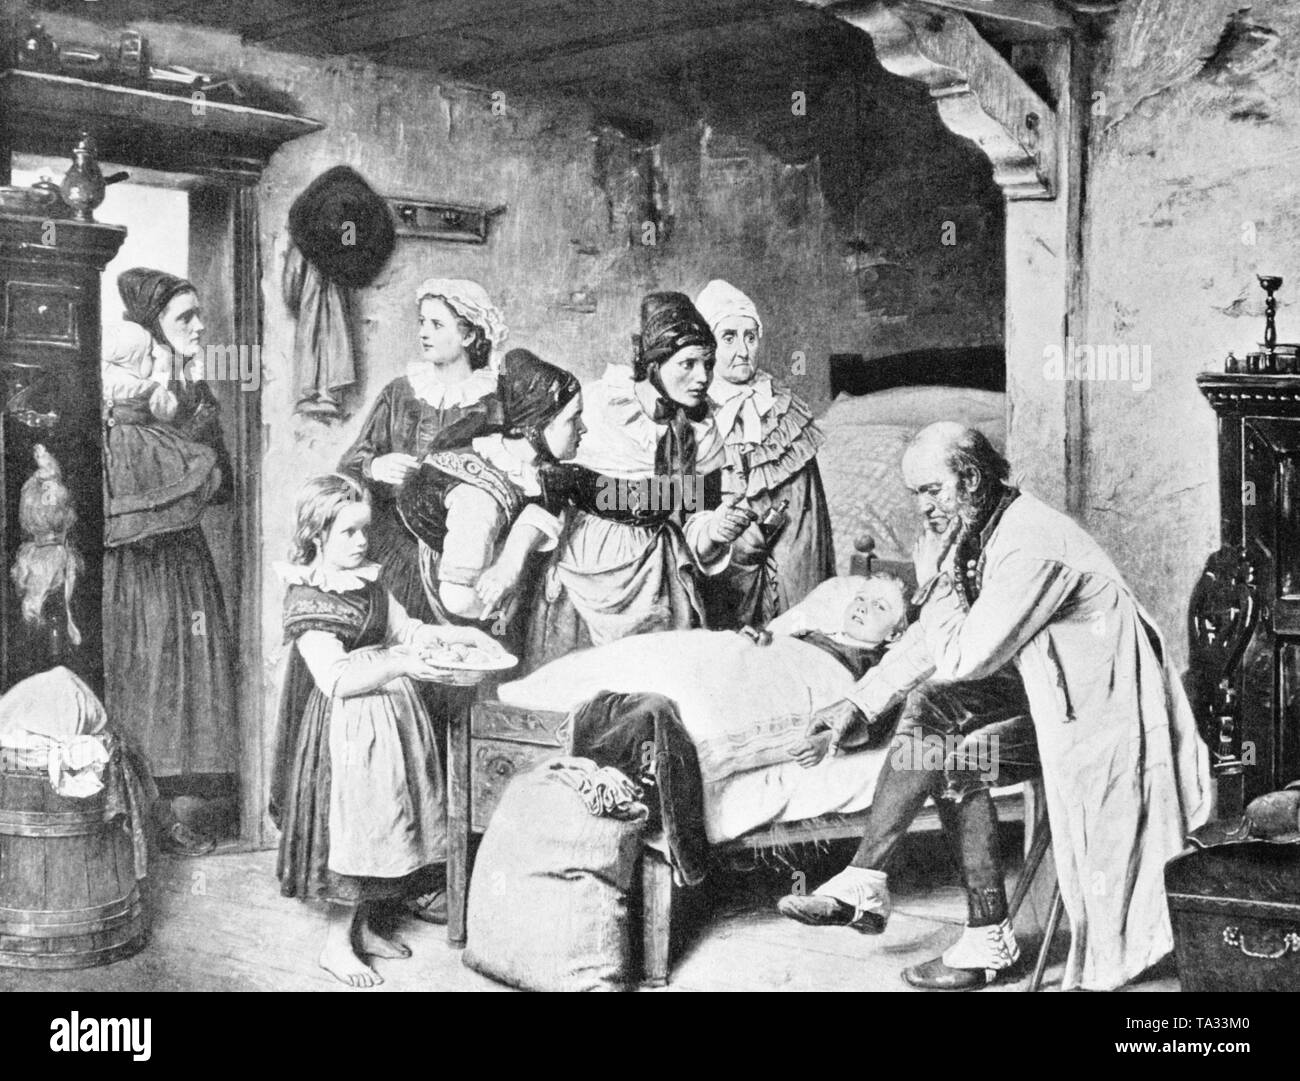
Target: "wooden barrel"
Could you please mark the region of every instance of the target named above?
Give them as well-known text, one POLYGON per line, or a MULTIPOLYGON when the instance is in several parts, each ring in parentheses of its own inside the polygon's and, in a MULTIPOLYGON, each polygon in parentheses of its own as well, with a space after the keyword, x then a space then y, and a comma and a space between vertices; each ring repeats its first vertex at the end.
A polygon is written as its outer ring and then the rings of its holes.
POLYGON ((0 769, 0 966, 39 969, 75 969, 107 964, 136 953, 147 938, 147 921, 136 878, 132 840, 123 819, 104 821, 105 791, 81 800, 56 795, 45 773, 27 770, 0 769))

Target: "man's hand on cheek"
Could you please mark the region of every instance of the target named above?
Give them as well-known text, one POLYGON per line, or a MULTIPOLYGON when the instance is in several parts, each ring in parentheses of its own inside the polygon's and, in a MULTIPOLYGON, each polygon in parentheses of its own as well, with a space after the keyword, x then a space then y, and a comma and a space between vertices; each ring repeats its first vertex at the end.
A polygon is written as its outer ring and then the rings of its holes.
POLYGON ((923 530, 914 547, 912 555, 918 585, 923 585, 938 574, 943 561, 956 539, 960 526, 960 519, 953 518, 943 532, 934 532, 927 528, 923 530))

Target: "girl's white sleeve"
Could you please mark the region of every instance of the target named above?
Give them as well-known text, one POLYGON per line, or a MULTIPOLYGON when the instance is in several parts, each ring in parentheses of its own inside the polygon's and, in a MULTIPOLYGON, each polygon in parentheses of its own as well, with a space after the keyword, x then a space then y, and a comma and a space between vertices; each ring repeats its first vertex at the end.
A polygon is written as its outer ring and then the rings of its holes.
POLYGON ((353 695, 377 690, 392 680, 391 663, 382 651, 366 650, 347 652, 338 636, 323 630, 310 630, 297 637, 297 647, 317 686, 328 697, 335 697, 340 680, 347 674, 353 695))
POLYGON ((388 597, 388 623, 386 637, 386 643, 390 645, 410 645, 415 646, 430 645, 435 647, 441 644, 434 625, 424 623, 411 617, 397 599, 390 593, 388 597))

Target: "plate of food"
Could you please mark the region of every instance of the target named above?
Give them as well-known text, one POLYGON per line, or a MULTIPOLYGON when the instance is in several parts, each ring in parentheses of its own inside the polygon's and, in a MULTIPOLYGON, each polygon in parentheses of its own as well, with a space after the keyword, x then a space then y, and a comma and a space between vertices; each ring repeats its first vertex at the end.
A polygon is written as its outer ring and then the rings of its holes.
POLYGON ((444 682, 466 685, 480 682, 490 673, 511 669, 518 663, 518 659, 488 639, 482 644, 438 639, 424 642, 419 648, 422 658, 431 667, 442 673, 444 682))

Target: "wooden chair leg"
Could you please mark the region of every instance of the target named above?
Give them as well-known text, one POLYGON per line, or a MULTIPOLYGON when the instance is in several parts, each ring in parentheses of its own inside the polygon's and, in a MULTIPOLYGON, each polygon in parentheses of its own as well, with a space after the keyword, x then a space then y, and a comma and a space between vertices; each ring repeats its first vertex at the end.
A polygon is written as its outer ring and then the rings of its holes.
POLYGON ((1040 868, 1051 841, 1050 827, 1044 814, 1035 826, 1030 850, 1008 906, 1008 920, 1013 922, 1040 868))
POLYGON ((469 845, 471 825, 470 717, 468 708, 449 719, 447 733, 447 882, 448 914, 447 935, 449 946, 462 949, 466 944, 466 923, 469 874, 469 845))
POLYGON ((1058 882, 1054 889, 1045 935, 1039 950, 1033 973, 1025 990, 1030 993, 1038 991, 1041 986, 1047 963, 1048 955, 1057 931, 1063 910, 1063 900, 1058 882))
POLYGON ((642 857, 642 889, 643 987, 663 987, 668 984, 670 964, 670 940, 673 879, 671 865, 658 853, 646 847, 642 857))

